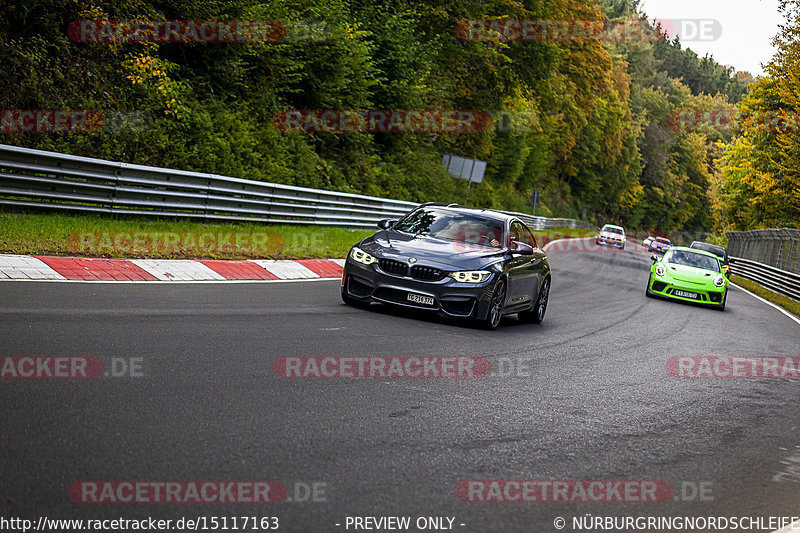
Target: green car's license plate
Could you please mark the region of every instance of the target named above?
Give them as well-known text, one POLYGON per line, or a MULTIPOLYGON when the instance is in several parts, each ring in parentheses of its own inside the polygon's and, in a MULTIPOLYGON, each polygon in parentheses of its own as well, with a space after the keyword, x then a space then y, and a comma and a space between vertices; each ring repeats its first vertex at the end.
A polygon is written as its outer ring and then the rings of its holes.
POLYGON ((672 293, 676 296, 686 298, 694 299, 698 299, 699 295, 696 293, 679 290, 676 290, 672 293))

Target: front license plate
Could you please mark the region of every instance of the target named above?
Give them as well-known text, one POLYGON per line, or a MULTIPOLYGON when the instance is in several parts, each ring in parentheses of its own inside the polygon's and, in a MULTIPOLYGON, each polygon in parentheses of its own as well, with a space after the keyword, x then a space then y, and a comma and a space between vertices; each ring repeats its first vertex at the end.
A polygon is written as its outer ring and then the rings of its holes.
POLYGON ((434 298, 432 297, 409 293, 407 296, 407 300, 412 302, 430 306, 434 305, 434 298))
POLYGON ((698 299, 698 294, 696 293, 679 290, 675 290, 673 294, 676 296, 686 298, 694 299, 698 299))

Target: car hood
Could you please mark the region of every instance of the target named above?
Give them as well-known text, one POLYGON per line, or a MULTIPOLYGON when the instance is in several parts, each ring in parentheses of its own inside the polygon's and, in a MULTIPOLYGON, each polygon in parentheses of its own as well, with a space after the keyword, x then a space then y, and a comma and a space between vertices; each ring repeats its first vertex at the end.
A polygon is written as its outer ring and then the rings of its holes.
POLYGON ((703 269, 684 265, 679 265, 668 263, 662 263, 671 277, 677 281, 688 282, 698 284, 713 284, 713 280, 721 273, 718 273, 703 269))
POLYGON ((602 232, 601 230, 600 235, 604 238, 612 238, 616 239, 621 240, 623 236, 619 234, 611 232, 602 232))
POLYGON ((398 260, 408 264, 411 257, 417 260, 412 264, 432 266, 446 270, 473 270, 482 268, 502 258, 506 251, 502 249, 478 246, 473 244, 447 241, 424 236, 414 236, 390 230, 383 230, 360 242, 358 246, 363 250, 379 259, 384 258, 398 260))

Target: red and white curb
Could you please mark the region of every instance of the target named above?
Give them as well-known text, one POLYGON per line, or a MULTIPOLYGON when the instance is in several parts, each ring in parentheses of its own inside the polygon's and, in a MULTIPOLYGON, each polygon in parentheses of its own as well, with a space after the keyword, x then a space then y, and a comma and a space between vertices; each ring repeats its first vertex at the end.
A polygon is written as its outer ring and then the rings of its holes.
MULTIPOLYGON (((73 281, 137 282, 150 281, 184 282, 199 281, 209 282, 230 281, 282 281, 341 278, 344 259, 280 260, 212 260, 120 259, 0 254, 0 280, 73 281)), ((568 239, 562 239, 546 244, 545 251, 552 245, 568 239)))
POLYGON ((77 281, 108 281, 125 282, 158 281, 176 282, 203 281, 262 280, 267 281, 328 279, 341 278, 344 259, 278 260, 188 260, 117 259, 70 257, 11 255, 0 255, 0 280, 77 281))

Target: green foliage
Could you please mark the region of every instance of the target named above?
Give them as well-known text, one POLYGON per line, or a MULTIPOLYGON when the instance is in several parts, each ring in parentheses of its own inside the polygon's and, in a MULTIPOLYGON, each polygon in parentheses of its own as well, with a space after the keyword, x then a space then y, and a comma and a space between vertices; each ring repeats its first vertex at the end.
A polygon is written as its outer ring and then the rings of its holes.
POLYGON ((710 55, 700 58, 689 48, 683 49, 679 40, 676 36, 672 41, 661 40, 656 42, 654 48, 654 57, 660 62, 663 69, 670 77, 679 78, 689 87, 695 96, 703 94, 715 95, 719 93, 726 95, 729 101, 734 103, 740 100, 747 92, 747 80, 752 79, 745 73, 737 73, 733 67, 726 67, 719 64, 710 55))
POLYGON ((0 142, 97 157, 417 201, 463 201, 467 183, 449 177, 441 167, 441 155, 447 152, 488 161, 485 183, 471 187, 470 204, 528 211, 528 198, 536 188, 543 198, 538 214, 579 217, 659 229, 708 229, 711 225, 709 191, 719 190, 716 166, 720 142, 731 142, 729 131, 677 132, 669 128, 669 116, 679 110, 729 107, 745 93, 747 77, 734 75, 731 70, 659 36, 654 42, 601 42, 596 40, 468 41, 459 38, 455 29, 463 19, 601 20, 607 18, 645 18, 636 0, 442 0, 438 2, 327 0, 183 0, 167 3, 150 0, 20 0, 0 7, 0 61, 3 65, 0 109, 83 109, 143 113, 145 126, 86 134, 0 134, 0 142), (216 44, 156 43, 90 44, 70 42, 65 31, 70 22, 83 19, 144 19, 280 20, 289 31, 280 42, 216 44), (482 110, 497 118, 493 126, 477 133, 283 133, 272 122, 277 112, 293 109, 482 110))
POLYGON ((715 206, 718 230, 781 227, 800 227, 800 95, 800 0, 783 0, 781 6, 787 19, 774 41, 779 51, 767 66, 767 76, 759 78, 751 87, 751 91, 738 106, 740 117, 740 135, 723 147, 724 153, 722 169, 715 182, 715 206))

